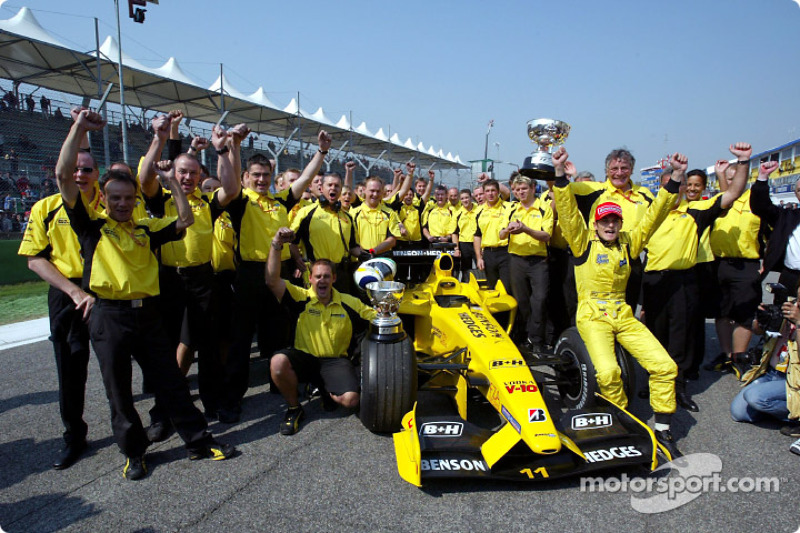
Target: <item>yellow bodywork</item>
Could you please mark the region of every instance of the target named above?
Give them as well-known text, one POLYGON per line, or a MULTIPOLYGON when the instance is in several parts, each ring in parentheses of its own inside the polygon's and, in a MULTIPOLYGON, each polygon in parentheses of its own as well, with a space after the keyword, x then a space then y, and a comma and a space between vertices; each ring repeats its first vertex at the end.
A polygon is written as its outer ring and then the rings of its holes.
MULTIPOLYGON (((446 254, 436 261, 431 274, 425 282, 406 292, 398 314, 414 316, 414 345, 421 362, 443 360, 468 366, 466 373, 446 372, 435 373, 429 382, 435 386, 456 386, 455 400, 460 417, 467 419, 467 388, 476 386, 508 423, 484 443, 481 450, 484 459, 490 468, 522 439, 535 454, 556 454, 564 446, 582 457, 580 450, 567 438, 557 431, 529 367, 508 335, 516 313, 516 303, 499 281, 495 290, 483 289, 473 276, 468 283, 461 283, 440 265, 453 263, 446 254), (501 325, 495 318, 496 313, 503 317, 505 324, 501 325)), ((402 477, 415 485, 420 484, 419 451, 413 410, 403 419, 403 432, 394 435, 399 470, 402 477)))

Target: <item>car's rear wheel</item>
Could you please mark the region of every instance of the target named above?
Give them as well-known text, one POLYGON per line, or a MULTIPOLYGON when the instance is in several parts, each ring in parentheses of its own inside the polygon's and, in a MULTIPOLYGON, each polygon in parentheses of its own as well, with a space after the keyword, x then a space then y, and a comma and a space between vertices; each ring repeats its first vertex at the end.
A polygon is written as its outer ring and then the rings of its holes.
POLYGON ((582 409, 594 405, 597 388, 596 379, 596 373, 592 362, 584 343, 575 327, 571 327, 565 330, 560 336, 555 348, 555 352, 564 359, 564 364, 556 368, 556 376, 559 381, 564 381, 568 383, 558 385, 559 392, 565 404, 568 408, 582 409))
MULTIPOLYGON (((555 351, 565 359, 565 365, 557 370, 558 379, 570 382, 559 386, 559 391, 566 405, 571 408, 581 408, 593 406, 595 394, 598 390, 596 379, 596 371, 583 341, 575 327, 571 327, 564 331, 558 340, 555 351)), ((621 371, 621 379, 624 391, 629 400, 636 391, 636 373, 632 356, 618 343, 614 345, 617 361, 621 371)))
POLYGON ((360 420, 372 432, 394 432, 400 430, 403 416, 413 408, 417 392, 417 369, 416 358, 409 336, 397 342, 378 342, 367 336, 362 343, 360 420))
POLYGON ((633 358, 618 342, 615 347, 617 362, 621 369, 621 378, 623 385, 623 389, 630 402, 630 400, 636 392, 636 372, 633 358))

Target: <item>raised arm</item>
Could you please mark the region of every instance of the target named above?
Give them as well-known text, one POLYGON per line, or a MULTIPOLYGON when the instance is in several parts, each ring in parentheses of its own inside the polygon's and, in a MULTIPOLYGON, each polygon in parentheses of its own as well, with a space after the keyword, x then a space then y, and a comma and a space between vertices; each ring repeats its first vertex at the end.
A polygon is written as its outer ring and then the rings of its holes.
POLYGON ((569 155, 562 145, 553 155, 553 159, 555 171, 554 196, 563 236, 568 243, 575 257, 579 257, 585 250, 590 240, 591 233, 579 210, 575 197, 566 175, 565 166, 569 155))
POLYGON ((80 191, 74 179, 74 174, 77 162, 78 153, 83 139, 88 131, 97 131, 103 129, 106 123, 100 114, 83 108, 75 115, 75 119, 62 146, 56 166, 56 177, 59 190, 65 203, 69 207, 73 207, 79 197, 80 191))
POLYGON ((751 189, 750 200, 750 206, 752 213, 763 219, 773 227, 777 221, 781 208, 777 206, 771 201, 770 197, 768 181, 769 175, 773 173, 778 168, 779 164, 777 161, 768 161, 760 164, 758 179, 751 189))
POLYGON ((344 166, 345 170, 344 187, 348 187, 352 190, 355 191, 354 180, 354 172, 357 165, 355 161, 347 161, 344 166))
POLYGON ((169 115, 160 115, 153 118, 151 123, 154 135, 147 152, 144 157, 139 175, 139 179, 143 194, 148 197, 154 197, 158 192, 160 186, 156 178, 155 167, 155 163, 161 160, 161 154, 169 136, 170 124, 170 119, 169 115))
POLYGON ((152 172, 159 175, 165 183, 169 183, 178 216, 176 223, 176 230, 178 234, 193 224, 194 220, 192 211, 185 194, 182 188, 175 177, 172 161, 165 160, 153 164, 151 168, 152 172))
POLYGON ((635 228, 630 233, 631 243, 630 256, 639 256, 647 242, 666 218, 675 204, 681 185, 685 179, 685 174, 688 167, 688 158, 680 153, 675 153, 670 158, 669 163, 673 170, 670 180, 660 189, 655 200, 647 210, 646 214, 635 228))
MULTIPOLYGON (((722 193, 721 206, 724 210, 728 208, 744 193, 749 175, 749 164, 752 153, 752 148, 750 144, 742 142, 738 142, 730 146, 730 151, 737 159, 736 166, 733 179, 726 190, 722 193)), ((727 170, 729 163, 725 161, 725 167, 722 174, 727 170)))
POLYGON ((240 175, 236 169, 236 161, 241 169, 240 143, 251 132, 246 125, 240 124, 228 132, 216 125, 212 131, 212 142, 219 155, 217 159, 217 176, 221 184, 221 190, 217 193, 217 198, 221 206, 226 206, 230 201, 239 196, 241 189, 241 182, 240 175), (226 150, 229 151, 226 156, 226 150))
POLYGON ((423 204, 427 203, 430 197, 433 187, 435 179, 435 173, 433 170, 429 170, 428 174, 429 178, 428 182, 422 196, 421 200, 423 204))
POLYGON ((718 187, 721 192, 726 192, 729 186, 726 176, 726 171, 730 163, 726 160, 717 160, 715 164, 715 174, 717 178, 718 187))
POLYGON ((318 150, 306 166, 301 175, 291 186, 291 192, 294 198, 298 201, 302 196, 303 192, 307 189, 312 180, 317 174, 322 165, 325 156, 330 149, 332 142, 332 137, 326 131, 321 130, 318 135, 318 150))
POLYGON ((283 245, 291 243, 294 239, 294 232, 288 228, 284 227, 278 229, 271 243, 268 258, 266 265, 265 278, 266 284, 278 301, 281 301, 286 290, 286 282, 280 277, 281 267, 281 256, 283 245))
POLYGON ((416 164, 412 163, 407 163, 406 166, 408 171, 400 185, 399 190, 397 192, 397 196, 402 202, 402 200, 411 188, 414 180, 414 175, 416 167, 416 164))

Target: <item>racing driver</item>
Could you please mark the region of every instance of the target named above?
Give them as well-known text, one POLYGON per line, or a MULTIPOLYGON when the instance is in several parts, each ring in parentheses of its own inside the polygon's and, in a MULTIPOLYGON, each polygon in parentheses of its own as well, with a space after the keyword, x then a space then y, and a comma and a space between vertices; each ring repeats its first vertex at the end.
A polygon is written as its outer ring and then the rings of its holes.
POLYGON ((635 357, 649 374, 650 400, 655 417, 655 438, 671 455, 671 459, 682 455, 676 445, 670 429, 671 416, 676 410, 675 385, 677 366, 663 347, 647 328, 634 317, 632 309, 625 301, 625 293, 632 259, 639 257, 648 239, 668 215, 675 200, 688 165, 687 157, 677 152, 669 160, 674 170, 671 178, 661 189, 654 203, 639 224, 626 232, 622 232, 622 207, 614 202, 603 202, 597 206, 594 213, 594 232, 590 231, 583 219, 565 173, 568 152, 561 146, 553 156, 555 171, 555 199, 561 227, 574 256, 578 301, 576 324, 596 371, 596 378, 600 392, 613 403, 623 409, 628 405, 621 378, 621 370, 616 359, 614 343, 615 339, 635 357))

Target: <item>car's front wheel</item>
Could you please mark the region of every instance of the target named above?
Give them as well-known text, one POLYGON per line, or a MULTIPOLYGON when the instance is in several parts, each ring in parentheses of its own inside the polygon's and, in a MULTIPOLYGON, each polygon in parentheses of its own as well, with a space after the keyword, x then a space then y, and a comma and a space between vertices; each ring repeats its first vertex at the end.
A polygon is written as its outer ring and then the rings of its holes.
POLYGON ((417 391, 417 362, 410 338, 406 336, 401 340, 394 342, 377 342, 368 336, 362 341, 361 360, 361 385, 360 418, 365 427, 374 432, 395 432, 400 430, 403 416, 413 408, 417 391))

